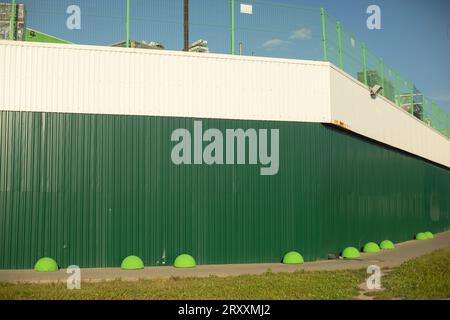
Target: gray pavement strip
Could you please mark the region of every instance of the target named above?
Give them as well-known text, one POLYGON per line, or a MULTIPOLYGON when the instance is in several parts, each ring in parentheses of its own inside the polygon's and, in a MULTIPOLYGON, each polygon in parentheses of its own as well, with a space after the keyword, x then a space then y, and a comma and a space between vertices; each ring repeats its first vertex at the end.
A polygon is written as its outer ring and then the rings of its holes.
MULTIPOLYGON (((395 250, 383 250, 379 253, 371 254, 361 253, 361 259, 355 260, 326 260, 307 262, 301 265, 284 265, 280 263, 246 264, 200 265, 191 269, 180 269, 169 266, 157 267, 146 267, 141 270, 123 270, 119 268, 81 268, 81 281, 91 281, 95 282, 117 280, 135 281, 145 279, 165 279, 173 277, 203 277, 216 276, 220 277, 250 274, 263 274, 269 270, 273 272, 293 272, 298 270, 313 271, 327 271, 357 269, 367 268, 370 264, 375 264, 383 268, 391 268, 396 267, 406 261, 442 248, 450 247, 450 231, 435 234, 435 238, 422 241, 414 240, 396 244, 395 250)), ((43 273, 32 270, 0 270, 0 282, 21 283, 43 283, 66 282, 68 276, 65 268, 55 272, 43 273)))

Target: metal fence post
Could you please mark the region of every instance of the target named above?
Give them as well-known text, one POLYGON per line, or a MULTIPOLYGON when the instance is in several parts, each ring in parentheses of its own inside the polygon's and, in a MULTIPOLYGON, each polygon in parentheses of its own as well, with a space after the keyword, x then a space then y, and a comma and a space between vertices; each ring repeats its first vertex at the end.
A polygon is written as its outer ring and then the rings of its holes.
POLYGON ((127 0, 126 5, 126 47, 129 48, 130 46, 130 10, 130 0, 127 0))
POLYGON ((230 0, 231 9, 230 7, 231 15, 231 48, 230 52, 233 56, 235 53, 235 0, 230 0))
POLYGON ((398 74, 394 71, 395 75, 395 90, 394 88, 395 93, 395 97, 397 106, 400 107, 400 99, 399 82, 399 78, 398 74))
POLYGON ((340 21, 337 21, 337 25, 338 41, 339 59, 339 65, 342 70, 344 70, 343 63, 343 57, 342 44, 341 27, 340 21))
POLYGON ((326 38, 325 21, 325 11, 323 7, 321 9, 322 31, 322 37, 323 51, 324 61, 327 61, 327 51, 326 38))
POLYGON ((385 91, 386 93, 386 89, 384 83, 384 72, 383 63, 383 59, 380 59, 380 86, 383 88, 382 93, 383 96, 386 96, 385 91))
POLYGON ((426 122, 426 99, 425 95, 422 95, 422 120, 426 122))
POLYGON ((435 102, 431 101, 430 112, 431 113, 430 118, 431 118, 430 123, 431 127, 435 128, 434 127, 434 119, 435 115, 434 108, 434 103, 435 102))
POLYGON ((448 112, 446 115, 446 120, 447 134, 447 138, 450 138, 450 127, 448 121, 448 112))
POLYGON ((368 85, 367 72, 366 55, 366 48, 365 43, 362 43, 362 55, 363 65, 364 81, 365 85, 368 85))
POLYGON ((11 3, 10 23, 10 27, 9 40, 15 40, 15 31, 16 5, 16 0, 12 0, 11 3))

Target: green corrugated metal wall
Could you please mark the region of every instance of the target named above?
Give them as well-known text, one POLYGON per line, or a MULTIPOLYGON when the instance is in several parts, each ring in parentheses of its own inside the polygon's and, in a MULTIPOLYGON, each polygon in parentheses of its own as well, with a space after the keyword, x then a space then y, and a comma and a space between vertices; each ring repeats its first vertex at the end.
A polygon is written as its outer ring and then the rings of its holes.
POLYGON ((256 128, 280 129, 280 170, 277 176, 259 176, 259 165, 175 166, 169 157, 174 143, 170 141, 171 132, 178 127, 193 130, 193 119, 181 118, 16 112, 1 111, 0 120, 0 268, 30 268, 40 256, 54 257, 63 268, 73 263, 83 267, 119 266, 122 258, 133 253, 142 257, 146 265, 171 264, 176 255, 185 252, 192 254, 200 264, 227 263, 278 262, 286 251, 298 250, 309 260, 325 258, 328 253, 337 253, 348 245, 361 246, 367 241, 379 241, 386 238, 396 241, 410 240, 416 232, 429 230, 434 232, 447 230, 450 225, 450 171, 415 157, 326 125, 309 123, 227 120, 203 120, 203 128, 256 128))

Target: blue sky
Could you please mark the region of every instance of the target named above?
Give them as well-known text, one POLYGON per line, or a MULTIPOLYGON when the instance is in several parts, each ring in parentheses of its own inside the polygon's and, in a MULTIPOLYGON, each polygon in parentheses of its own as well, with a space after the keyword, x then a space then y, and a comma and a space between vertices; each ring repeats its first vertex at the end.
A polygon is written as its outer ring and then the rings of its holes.
MULTIPOLYGON (((384 58, 385 63, 390 65, 406 77, 414 81, 417 87, 421 89, 424 93, 437 101, 439 105, 450 111, 450 38, 448 34, 450 26, 450 0, 444 0, 357 0, 330 0, 321 2, 333 15, 340 18, 341 22, 359 38, 364 40, 371 49, 384 58), (382 14, 382 30, 368 30, 365 24, 368 15, 364 14, 369 4, 375 4, 380 6, 382 14)), ((307 1, 312 4, 318 1, 307 1)))
MULTIPOLYGON (((344 28, 353 34, 352 39, 364 41, 370 50, 383 58, 385 63, 407 78, 413 80, 417 88, 430 97, 436 100, 440 106, 450 112, 450 38, 448 33, 450 26, 450 0, 444 0, 286 0, 272 1, 275 5, 264 5, 255 0, 236 0, 236 47, 242 41, 245 54, 293 58, 322 59, 320 12, 317 10, 322 6, 334 17, 339 18, 344 28), (382 30, 369 30, 366 26, 367 15, 366 8, 373 4, 380 6, 382 30), (239 13, 240 2, 253 4, 253 15, 239 13)), ((125 25, 124 18, 126 0, 18 0, 27 5, 27 26, 77 43, 88 44, 110 44, 125 39, 125 25), (69 30, 66 26, 67 13, 66 8, 71 4, 79 5, 81 10, 81 30, 69 30)), ((182 46, 182 0, 131 0, 131 38, 136 40, 157 41, 163 42, 168 49, 179 50, 182 46)), ((229 0, 191 0, 191 41, 200 38, 207 39, 212 52, 228 53, 230 49, 229 15, 230 17, 229 0)), ((329 55, 334 55, 331 47, 329 55)), ((354 73, 360 70, 355 66, 354 73)))

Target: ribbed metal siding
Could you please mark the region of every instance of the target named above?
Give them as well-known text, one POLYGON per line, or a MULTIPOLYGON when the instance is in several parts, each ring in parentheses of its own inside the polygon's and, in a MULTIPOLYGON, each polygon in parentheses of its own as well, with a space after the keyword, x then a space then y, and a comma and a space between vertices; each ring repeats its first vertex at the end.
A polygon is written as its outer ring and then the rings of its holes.
POLYGON ((221 263, 278 262, 286 251, 298 250, 309 260, 325 258, 328 253, 337 253, 346 245, 361 245, 367 241, 378 241, 388 238, 394 241, 410 240, 416 232, 428 230, 435 232, 448 229, 450 222, 450 171, 415 157, 322 124, 306 123, 227 120, 203 120, 203 128, 280 128, 280 170, 277 176, 259 176, 259 166, 242 165, 228 166, 174 166, 171 161, 171 132, 177 128, 189 128, 193 133, 193 120, 188 118, 13 112, 0 112, 0 268, 30 268, 40 256, 52 256, 64 267, 74 264, 84 267, 118 266, 125 255, 135 254, 142 257, 146 265, 172 264, 174 257, 183 252, 191 253, 200 264, 221 263))
POLYGON ((330 79, 329 65, 324 62, 293 60, 152 50, 35 43, 0 41, 0 61, 8 62, 0 65, 0 109, 11 111, 56 112, 70 113, 169 116, 261 120, 297 120, 307 122, 330 122, 330 79))

